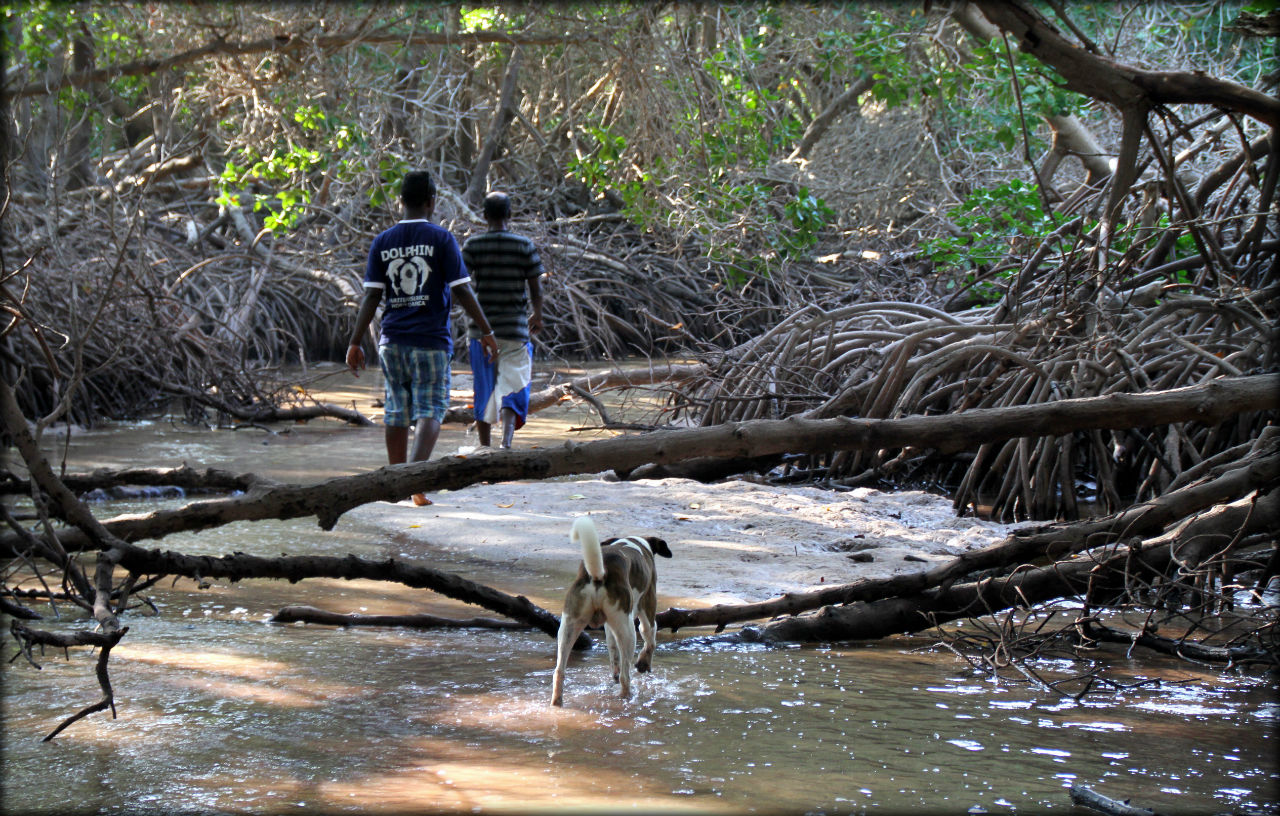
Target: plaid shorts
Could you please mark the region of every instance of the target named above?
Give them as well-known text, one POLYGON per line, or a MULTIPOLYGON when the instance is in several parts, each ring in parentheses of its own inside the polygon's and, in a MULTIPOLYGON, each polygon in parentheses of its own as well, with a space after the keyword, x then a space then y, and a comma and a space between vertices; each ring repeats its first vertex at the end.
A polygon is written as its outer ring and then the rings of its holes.
POLYGON ((379 346, 379 360, 384 379, 385 391, 384 423, 388 426, 405 427, 421 419, 432 418, 442 422, 448 408, 451 379, 450 356, 447 351, 392 344, 379 346))

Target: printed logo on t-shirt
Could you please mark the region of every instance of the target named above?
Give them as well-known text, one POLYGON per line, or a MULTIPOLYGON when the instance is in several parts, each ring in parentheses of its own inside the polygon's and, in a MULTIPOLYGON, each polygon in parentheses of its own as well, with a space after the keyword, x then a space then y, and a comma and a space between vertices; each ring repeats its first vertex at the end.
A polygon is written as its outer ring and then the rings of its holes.
POLYGON ((426 285, 432 269, 424 257, 433 255, 434 247, 426 244, 409 247, 402 247, 382 251, 382 259, 389 262, 386 275, 390 286, 390 305, 399 308, 425 305, 430 300, 426 285))

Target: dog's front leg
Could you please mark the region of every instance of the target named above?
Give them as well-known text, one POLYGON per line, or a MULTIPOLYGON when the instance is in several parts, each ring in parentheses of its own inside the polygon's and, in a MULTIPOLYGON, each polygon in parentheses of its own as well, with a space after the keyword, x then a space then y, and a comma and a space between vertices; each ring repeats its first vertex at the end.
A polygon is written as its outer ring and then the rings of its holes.
POLYGON ((650 671, 652 656, 656 647, 656 593, 651 587, 649 592, 640 598, 636 617, 638 621, 644 645, 639 658, 634 666, 638 672, 643 673, 650 671))
POLYGON ((656 647, 656 626, 653 618, 642 612, 638 617, 643 644, 640 655, 635 665, 636 670, 640 673, 648 672, 651 667, 651 659, 656 647))
POLYGON ((552 706, 562 706, 562 700, 565 670, 573 645, 585 627, 585 621, 571 620, 567 614, 562 618, 557 637, 557 656, 556 665, 553 677, 553 687, 551 701, 552 706))

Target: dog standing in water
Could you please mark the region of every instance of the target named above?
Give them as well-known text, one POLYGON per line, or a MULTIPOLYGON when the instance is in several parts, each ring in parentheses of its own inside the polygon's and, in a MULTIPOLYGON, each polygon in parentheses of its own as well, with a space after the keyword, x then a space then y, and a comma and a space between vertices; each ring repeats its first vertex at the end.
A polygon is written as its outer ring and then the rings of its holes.
POLYGON ((553 681, 551 705, 561 706, 565 671, 573 644, 586 626, 604 626, 614 681, 619 683, 623 699, 631 697, 630 669, 636 646, 635 619, 639 620, 644 646, 634 668, 641 673, 649 671, 656 642, 656 572, 654 556, 673 557, 666 543, 660 538, 635 536, 611 539, 601 544, 594 523, 588 515, 574 521, 569 541, 581 545, 582 559, 576 579, 567 591, 557 639, 557 658, 553 681))

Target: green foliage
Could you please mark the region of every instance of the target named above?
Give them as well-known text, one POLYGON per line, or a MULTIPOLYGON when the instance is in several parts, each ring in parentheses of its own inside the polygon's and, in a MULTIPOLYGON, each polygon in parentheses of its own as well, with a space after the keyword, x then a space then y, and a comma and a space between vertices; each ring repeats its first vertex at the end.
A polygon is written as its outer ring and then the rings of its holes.
POLYGON ((307 175, 321 160, 317 152, 299 147, 285 152, 274 150, 265 157, 257 156, 250 148, 241 152, 247 166, 242 167, 229 160, 220 175, 218 203, 223 205, 240 206, 242 196, 234 190, 241 189, 256 181, 277 183, 275 191, 266 197, 255 197, 253 205, 254 211, 269 210, 263 225, 278 234, 286 232, 296 224, 310 200, 310 193, 303 185, 307 175))
POLYGON ((378 159, 377 166, 381 183, 371 189, 369 196, 370 204, 375 207, 386 206, 398 198, 401 184, 404 176, 410 169, 408 162, 402 157, 383 153, 378 159))
POLYGON ((797 255, 812 248, 819 241, 819 233, 836 215, 835 211, 828 207, 823 200, 813 195, 807 188, 801 187, 798 196, 784 205, 784 210, 790 229, 782 232, 781 236, 784 254, 797 255))
POLYGON ((20 37, 14 45, 34 71, 41 73, 48 71, 55 61, 59 62, 65 57, 66 46, 79 31, 79 25, 85 18, 84 13, 75 7, 43 0, 35 3, 7 4, 3 6, 6 30, 12 30, 15 19, 20 25, 20 37))
MULTIPOLYGON (((366 141, 354 125, 342 122, 315 105, 301 105, 293 109, 292 119, 298 125, 304 145, 290 141, 285 148, 277 148, 264 155, 249 147, 241 148, 238 161, 229 159, 220 175, 218 204, 240 206, 240 191, 252 186, 269 188, 269 194, 254 197, 253 208, 256 212, 267 211, 263 225, 279 235, 295 228, 313 197, 309 187, 319 175, 328 174, 336 181, 348 181, 359 176, 366 141)), ((397 184, 408 167, 403 159, 383 156, 379 169, 387 184, 397 184)), ((370 192, 370 203, 376 207, 392 200, 384 183, 374 186, 370 192)), ((220 127, 235 132, 236 123, 223 121, 220 127)))
POLYGON ((893 19, 878 11, 870 11, 850 39, 850 49, 857 56, 861 71, 870 72, 875 81, 870 95, 889 108, 907 104, 919 104, 924 97, 938 94, 938 67, 929 63, 925 54, 909 47, 912 32, 917 32, 924 19, 913 16, 904 19, 893 19))
POLYGON ((615 181, 625 177, 624 166, 622 162, 627 143, 624 137, 601 127, 588 126, 582 129, 582 135, 589 137, 583 141, 594 145, 595 149, 590 153, 580 158, 574 157, 569 160, 568 167, 571 174, 592 189, 603 189, 615 185, 615 181))
POLYGON ((743 286, 754 277, 768 277, 771 264, 781 259, 800 258, 819 241, 821 232, 835 216, 835 212, 806 188, 801 188, 796 196, 781 204, 782 218, 777 217, 777 190, 762 182, 727 186, 722 195, 704 195, 705 211, 710 218, 695 228, 706 239, 710 258, 728 263, 724 283, 735 288, 743 286), (750 231, 750 240, 727 240, 715 234, 711 225, 721 221, 746 225, 735 231, 750 231))
POLYGON ((265 156, 259 156, 251 149, 245 148, 241 153, 246 165, 240 166, 234 161, 228 161, 219 178, 218 204, 240 206, 241 197, 237 191, 255 182, 266 182, 274 191, 266 197, 255 197, 253 204, 254 211, 268 210, 263 225, 278 234, 287 232, 297 224, 312 196, 305 186, 307 178, 323 161, 319 151, 294 146, 290 150, 274 150, 265 156))
POLYGON ((1089 99, 1064 87, 1065 82, 1057 72, 1031 55, 1013 49, 1011 54, 1005 50, 1002 40, 989 43, 970 43, 971 58, 963 64, 943 63, 930 73, 931 94, 939 99, 938 121, 945 126, 938 128, 946 143, 973 151, 1020 152, 1025 133, 1030 136, 1032 151, 1044 150, 1041 119, 1051 116, 1083 115, 1089 108, 1089 99), (974 89, 980 89, 980 96, 975 96, 974 89))
MULTIPOLYGON (((112 64, 137 59, 145 54, 143 39, 125 8, 106 4, 89 6, 68 4, 51 0, 29 3, 7 3, 0 5, 4 21, 4 46, 9 58, 10 68, 25 66, 35 78, 69 69, 73 44, 82 41, 91 48, 95 65, 112 64)), ((47 104, 57 104, 79 116, 86 115, 95 137, 95 151, 100 153, 109 146, 116 129, 105 131, 106 122, 101 108, 87 89, 64 88, 48 100, 36 99, 31 104, 38 110, 47 104)), ((106 82, 108 94, 135 106, 142 105, 148 94, 146 78, 121 76, 106 82)))
MULTIPOLYGON (((741 26, 742 36, 705 57, 699 67, 714 89, 709 99, 697 76, 663 73, 663 84, 687 102, 684 110, 669 121, 681 149, 677 154, 646 158, 640 167, 622 124, 604 128, 599 122, 577 126, 578 142, 589 150, 566 163, 570 174, 593 190, 610 188, 621 194, 628 218, 650 229, 673 224, 671 208, 660 205, 659 187, 678 179, 680 200, 693 216, 680 222, 681 228, 699 236, 707 255, 724 264, 726 285, 740 287, 756 276, 768 276, 770 265, 784 258, 799 256, 817 244, 822 230, 836 218, 833 210, 806 188, 793 195, 766 179, 769 163, 790 149, 803 134, 805 120, 792 99, 805 86, 792 77, 770 74, 783 17, 777 9, 764 6, 731 10, 730 14, 752 14, 751 24, 741 26), (761 76, 773 76, 766 85, 761 76)), ((839 33, 826 33, 821 70, 831 73, 843 71, 847 44, 839 33)))
POLYGON ((481 7, 466 10, 460 13, 461 28, 467 31, 474 31, 494 28, 501 16, 500 10, 492 7, 481 7))
MULTIPOLYGON (((971 284, 979 273, 985 272, 1012 253, 1035 248, 1054 227, 1052 217, 1044 211, 1037 186, 1016 179, 996 187, 975 190, 960 204, 949 211, 948 216, 960 231, 960 235, 949 235, 922 242, 923 253, 940 269, 952 271, 956 276, 947 286, 952 288, 960 283, 971 284)), ((1000 295, 998 289, 990 285, 980 285, 974 289, 983 300, 992 301, 1000 295)))

